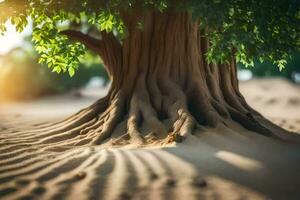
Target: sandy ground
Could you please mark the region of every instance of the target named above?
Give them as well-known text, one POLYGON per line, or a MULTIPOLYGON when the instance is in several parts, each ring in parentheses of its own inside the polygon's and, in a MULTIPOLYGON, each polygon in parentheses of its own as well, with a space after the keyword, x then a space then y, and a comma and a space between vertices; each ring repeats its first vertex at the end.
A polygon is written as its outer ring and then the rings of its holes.
MULTIPOLYGON (((160 147, 134 148, 129 146, 119 149, 106 149, 99 147, 85 147, 71 148, 65 143, 55 143, 39 145, 34 143, 36 138, 43 138, 45 134, 25 133, 19 134, 13 130, 26 130, 30 125, 62 119, 95 101, 99 96, 104 95, 105 91, 84 91, 82 99, 72 95, 56 96, 25 103, 14 103, 0 105, 0 199, 111 199, 183 199, 187 200, 200 199, 281 199, 285 200, 294 199, 300 199, 300 147, 295 145, 283 143, 245 130, 241 127, 237 127, 235 131, 222 126, 212 129, 198 130, 195 135, 189 137, 183 143, 160 147)), ((280 79, 269 79, 267 80, 255 80, 239 84, 249 104, 277 124, 285 128, 300 133, 300 88, 280 79)))

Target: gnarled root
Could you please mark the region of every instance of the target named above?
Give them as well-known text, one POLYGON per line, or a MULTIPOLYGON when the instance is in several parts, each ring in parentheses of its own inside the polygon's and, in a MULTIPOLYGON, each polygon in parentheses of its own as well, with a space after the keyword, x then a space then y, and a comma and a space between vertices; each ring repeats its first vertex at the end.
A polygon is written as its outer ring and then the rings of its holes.
MULTIPOLYGON (((187 137, 192 134, 199 124, 214 127, 221 123, 227 125, 228 120, 237 122, 248 129, 269 136, 277 137, 272 132, 272 130, 264 120, 261 120, 261 116, 256 114, 245 106, 245 111, 238 110, 234 105, 230 105, 224 101, 214 99, 200 94, 203 88, 199 84, 187 85, 187 89, 183 89, 170 79, 166 79, 155 82, 146 81, 144 78, 140 78, 136 83, 134 88, 130 93, 124 89, 120 89, 109 93, 108 96, 66 120, 48 127, 41 127, 32 131, 40 134, 29 134, 30 131, 24 132, 22 139, 16 140, 12 138, 2 141, 9 145, 34 145, 43 148, 49 144, 53 147, 64 146, 81 146, 93 144, 99 145, 108 142, 114 145, 132 144, 137 145, 146 145, 150 143, 162 143, 181 142, 187 137), (154 82, 157 85, 155 92, 153 86, 154 82), (123 122, 125 122, 125 126, 122 126, 123 122), (158 97, 159 101, 155 98, 158 97)), ((0 147, 0 151, 9 151, 11 148, 7 146, 0 147)), ((246 103, 241 101, 241 105, 246 103)))
POLYGON ((112 100, 111 104, 107 110, 102 114, 101 115, 100 119, 101 123, 99 124, 100 126, 93 132, 97 133, 96 137, 92 139, 94 144, 99 144, 104 140, 110 137, 115 127, 122 119, 124 111, 125 102, 122 95, 121 91, 117 93, 116 97, 112 100))
POLYGON ((167 143, 175 141, 176 142, 182 142, 182 140, 186 138, 188 135, 192 134, 193 131, 196 125, 196 122, 192 115, 188 112, 182 109, 181 109, 179 110, 178 111, 178 118, 175 122, 173 126, 173 130, 171 134, 169 134, 166 140, 167 143))

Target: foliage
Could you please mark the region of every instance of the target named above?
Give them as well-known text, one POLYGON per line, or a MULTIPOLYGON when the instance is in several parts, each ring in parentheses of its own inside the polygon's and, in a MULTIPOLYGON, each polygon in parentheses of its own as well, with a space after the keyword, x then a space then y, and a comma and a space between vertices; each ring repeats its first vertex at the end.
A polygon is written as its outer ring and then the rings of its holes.
POLYGON ((55 87, 52 87, 52 91, 55 92, 64 92, 71 89, 75 88, 79 88, 86 85, 90 80, 93 77, 100 77, 104 79, 104 84, 108 84, 109 80, 109 78, 104 68, 97 57, 89 52, 90 53, 86 53, 83 57, 84 61, 82 61, 79 65, 77 73, 76 73, 72 79, 71 80, 67 74, 61 74, 57 75, 57 74, 52 75, 52 79, 54 83, 55 81, 55 87))
POLYGON ((46 64, 54 71, 58 73, 68 71, 71 76, 73 76, 81 58, 84 54, 85 48, 82 44, 70 41, 67 37, 59 33, 63 28, 68 28, 74 24, 80 24, 84 27, 92 27, 100 31, 112 32, 121 39, 125 37, 127 33, 126 26, 122 18, 123 13, 130 13, 134 8, 150 9, 162 12, 169 9, 182 10, 187 10, 192 13, 195 19, 199 19, 202 28, 210 38, 210 48, 206 55, 208 62, 225 62, 230 59, 233 52, 238 61, 246 65, 254 65, 254 57, 258 57, 261 62, 268 60, 282 69, 286 63, 286 60, 292 52, 299 50, 300 44, 300 0, 266 0, 262 1, 258 0, 191 0, 187 1, 173 0, 129 0, 125 1, 119 0, 102 0, 98 1, 86 0, 81 0, 73 1, 69 0, 57 1, 35 0, 19 1, 21 0, 5 0, 0 3, 0 31, 5 31, 4 21, 10 20, 16 27, 18 31, 22 31, 28 22, 28 16, 32 19, 34 24, 33 37, 35 44, 35 48, 41 56, 39 62, 46 64))
POLYGON ((208 53, 208 58, 214 61, 213 55, 219 55, 219 60, 225 59, 231 52, 233 46, 236 53, 237 61, 242 62, 245 66, 253 65, 253 58, 258 57, 261 62, 268 60, 277 65, 280 69, 284 68, 286 61, 291 53, 297 51, 300 45, 300 2, 296 0, 288 0, 284 1, 276 0, 267 0, 263 1, 255 0, 250 1, 234 0, 228 0, 224 1, 218 0, 203 0, 199 1, 193 1, 191 6, 194 13, 202 19, 202 24, 211 28, 210 34, 212 38, 212 47, 208 53))

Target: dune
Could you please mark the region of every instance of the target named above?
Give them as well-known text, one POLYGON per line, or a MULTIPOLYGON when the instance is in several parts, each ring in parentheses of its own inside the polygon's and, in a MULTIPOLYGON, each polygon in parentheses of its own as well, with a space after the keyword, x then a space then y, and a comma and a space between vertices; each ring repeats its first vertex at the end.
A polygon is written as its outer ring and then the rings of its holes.
MULTIPOLYGON (((47 134, 47 124, 60 120, 81 108, 88 105, 95 100, 98 96, 84 90, 81 98, 70 95, 58 96, 25 103, 4 104, 0 105, 0 199, 102 199, 106 200, 121 199, 182 199, 186 200, 209 199, 300 199, 300 174, 299 170, 300 162, 300 145, 282 142, 248 131, 236 124, 234 130, 221 125, 215 128, 200 127, 190 136, 182 143, 163 144, 159 142, 155 142, 142 146, 138 144, 126 143, 126 139, 116 137, 116 139, 100 146, 91 146, 84 143, 84 136, 74 136, 70 133, 63 135, 59 133, 52 135, 47 134), (46 130, 42 134, 31 130, 38 127, 46 130)), ((300 87, 293 85, 282 79, 268 79, 266 80, 253 80, 241 83, 240 87, 250 105, 262 113, 268 118, 279 125, 295 132, 300 132, 300 87)), ((149 140, 153 139, 150 134, 149 140)))

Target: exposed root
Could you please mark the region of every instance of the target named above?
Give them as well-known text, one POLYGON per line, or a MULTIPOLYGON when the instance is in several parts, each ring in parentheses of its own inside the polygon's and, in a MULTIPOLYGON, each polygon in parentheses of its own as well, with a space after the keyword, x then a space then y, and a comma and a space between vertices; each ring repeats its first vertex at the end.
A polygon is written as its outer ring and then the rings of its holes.
MULTIPOLYGON (((53 124, 54 130, 44 132, 44 128, 39 129, 42 134, 28 135, 23 137, 32 139, 27 141, 25 145, 35 145, 41 148, 50 143, 57 148, 61 145, 70 148, 73 146, 78 146, 94 144, 98 145, 103 144, 110 138, 111 144, 119 146, 129 144, 142 145, 146 145, 150 143, 164 143, 181 142, 187 137, 192 134, 198 124, 214 127, 220 123, 224 123, 230 120, 236 121, 246 128, 253 131, 269 136, 273 136, 271 130, 264 122, 258 119, 259 115, 252 114, 250 109, 246 114, 226 103, 209 98, 202 102, 203 96, 195 93, 191 101, 191 91, 198 91, 202 89, 200 85, 193 85, 194 90, 183 90, 174 82, 170 79, 166 79, 160 82, 160 86, 156 91, 163 97, 161 106, 157 109, 150 100, 155 98, 145 85, 145 79, 141 79, 132 92, 131 98, 126 97, 125 92, 121 89, 117 92, 110 93, 115 97, 104 99, 111 99, 110 103, 107 107, 106 101, 101 101, 75 115, 61 123, 53 124), (115 129, 122 121, 126 121, 126 126, 119 135, 113 135, 115 129), (157 116, 164 116, 165 123, 157 116), (193 102, 200 102, 201 105, 194 105, 193 102), (142 127, 148 127, 146 132, 142 127), (170 127, 167 122, 171 122, 170 127), (204 117, 205 121, 201 121, 204 117), (32 144, 27 142, 32 141, 32 144), (130 101, 128 105, 128 98, 130 101), (170 130, 168 134, 167 129, 170 130)), ((22 146, 22 140, 7 144, 17 143, 22 146)), ((50 130, 49 126, 46 130, 50 130)))
POLYGON ((196 121, 195 120, 191 115, 191 114, 187 112, 182 109, 181 108, 178 112, 179 117, 175 122, 173 126, 173 130, 171 134, 170 133, 166 139, 167 144, 168 143, 173 142, 181 142, 189 135, 191 135, 196 125, 196 121))
POLYGON ((182 90, 173 82, 171 80, 167 80, 163 85, 163 92, 168 94, 167 95, 164 100, 164 105, 162 106, 166 107, 166 111, 167 113, 170 117, 173 124, 172 131, 168 136, 165 141, 168 143, 175 141, 176 142, 180 142, 190 134, 192 134, 192 132, 196 124, 196 120, 194 118, 190 113, 188 110, 186 96, 182 90))
POLYGON ((100 144, 106 139, 110 137, 113 131, 113 130, 122 119, 124 111, 125 103, 121 91, 116 95, 116 96, 112 103, 106 112, 101 115, 101 117, 104 121, 103 120, 103 125, 98 127, 95 131, 97 134, 95 138, 93 140, 93 144, 100 144))
POLYGON ((246 128, 252 131, 254 131, 260 133, 264 135, 269 136, 271 135, 271 131, 270 130, 266 128, 253 118, 253 117, 250 113, 244 114, 238 111, 231 107, 228 107, 228 109, 232 117, 232 119, 244 126, 246 128))
POLYGON ((130 107, 131 106, 129 114, 129 116, 127 124, 127 128, 128 134, 131 140, 135 141, 133 142, 138 142, 139 144, 143 144, 144 142, 144 140, 140 133, 138 129, 138 124, 140 123, 141 119, 141 113, 139 109, 138 105, 136 101, 135 95, 132 99, 131 103, 130 107))

